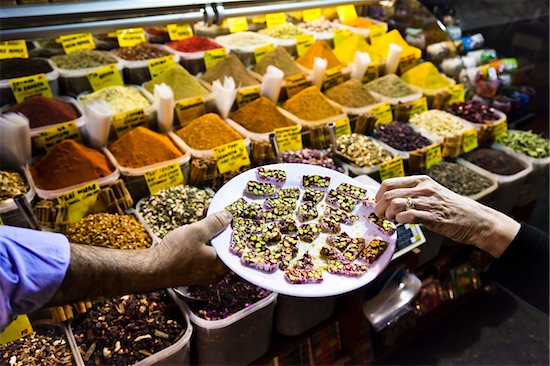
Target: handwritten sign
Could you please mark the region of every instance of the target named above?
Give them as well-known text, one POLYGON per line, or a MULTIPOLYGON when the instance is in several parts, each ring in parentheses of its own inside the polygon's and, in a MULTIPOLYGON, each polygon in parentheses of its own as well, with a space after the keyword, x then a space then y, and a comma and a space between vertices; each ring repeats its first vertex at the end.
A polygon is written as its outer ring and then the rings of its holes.
POLYGON ((169 37, 172 41, 180 40, 193 36, 193 33, 192 28, 190 24, 184 23, 186 24, 169 24, 166 26, 169 37))
POLYGON ((492 126, 492 134, 495 139, 501 135, 502 135, 508 132, 508 126, 507 121, 508 120, 504 119, 503 120, 497 123, 492 126))
POLYGON ((349 118, 345 118, 335 122, 335 132, 336 138, 341 137, 339 136, 351 134, 351 128, 349 118))
POLYGON ((411 110, 410 108, 409 114, 409 118, 413 117, 414 115, 422 113, 428 110, 427 101, 426 97, 423 97, 418 100, 412 103, 411 110))
POLYGON ((323 90, 327 90, 343 82, 344 78, 340 66, 338 66, 331 69, 325 71, 325 78, 323 82, 323 90))
POLYGON ((274 130, 276 136, 277 146, 281 152, 288 151, 301 150, 303 146, 302 143, 301 126, 296 125, 282 128, 278 128, 274 130))
POLYGON ((146 38, 142 28, 138 27, 139 28, 131 28, 119 30, 116 31, 116 36, 120 47, 131 47, 136 45, 140 43, 146 42, 146 38))
POLYGON ((261 91, 260 86, 251 86, 253 87, 245 88, 241 89, 237 91, 237 95, 236 97, 238 108, 242 108, 243 106, 260 97, 260 93, 261 91))
POLYGON ((346 22, 351 21, 357 18, 357 14, 356 9, 354 5, 343 5, 341 6, 337 6, 337 13, 339 18, 342 23, 346 22))
POLYGON ((286 87, 287 95, 289 98, 295 95, 305 88, 309 86, 309 82, 305 73, 299 73, 285 78, 286 87))
POLYGON ((86 49, 95 49, 96 47, 93 37, 91 33, 79 33, 81 34, 76 34, 61 36, 60 35, 59 40, 66 54, 69 54, 76 51, 86 49))
POLYGON ((246 17, 242 16, 241 17, 237 17, 229 18, 227 20, 228 27, 231 33, 243 32, 248 30, 248 22, 246 17))
POLYGON ((307 9, 302 11, 302 17, 304 22, 307 22, 312 21, 318 19, 322 16, 322 12, 320 8, 315 8, 313 9, 307 9))
POLYGON ((362 79, 362 83, 367 83, 379 77, 379 67, 378 62, 372 62, 374 63, 370 63, 362 79))
POLYGON ((205 51, 204 56, 204 58, 205 66, 207 70, 213 67, 220 61, 226 57, 226 49, 224 48, 220 48, 216 49, 210 50, 205 51))
POLYGON ((312 34, 304 34, 296 37, 296 44, 298 56, 302 56, 314 43, 315 42, 314 37, 312 34))
POLYGON ((111 64, 89 72, 87 75, 88 80, 94 91, 97 91, 109 86, 124 86, 124 82, 116 64, 111 64))
POLYGON ((145 173, 145 179, 151 195, 155 194, 162 190, 173 187, 180 184, 184 184, 184 177, 178 162, 173 162, 171 163, 145 173))
POLYGON ((11 41, 4 41, 0 42, 0 59, 17 58, 29 58, 27 46, 25 40, 13 40, 11 41))
POLYGON ((442 155, 441 144, 435 144, 427 148, 425 157, 426 169, 428 169, 432 166, 442 161, 442 155))
POLYGON ((387 162, 380 164, 379 168, 380 176, 382 181, 386 179, 397 177, 404 177, 405 175, 403 161, 402 156, 398 156, 387 162))
POLYGON ((278 26, 286 23, 286 14, 283 12, 277 12, 279 13, 275 13, 267 14, 265 17, 265 21, 268 29, 269 28, 270 28, 278 26))
POLYGON ((175 110, 179 121, 182 126, 184 126, 189 122, 197 118, 206 113, 206 109, 203 97, 197 97, 186 99, 179 101, 175 104, 175 110))
POLYGON ((382 104, 377 106, 371 109, 369 112, 375 115, 377 118, 375 125, 382 124, 387 124, 392 122, 393 120, 393 116, 390 104, 388 103, 384 103, 382 104))
POLYGON ((71 139, 75 140, 80 141, 80 135, 78 129, 74 121, 69 121, 49 128, 44 130, 40 132, 39 137, 43 147, 48 151, 60 142, 64 140, 71 139))
POLYGON ((100 188, 96 181, 87 185, 78 188, 68 193, 62 195, 57 198, 58 202, 66 205, 69 213, 69 221, 72 223, 76 222, 86 215, 89 210, 95 203, 100 192, 100 188))
POLYGON ((449 87, 449 91, 451 95, 448 104, 451 105, 464 102, 464 85, 462 84, 457 84, 449 87))
POLYGON ((28 315, 18 315, 4 330, 0 335, 0 344, 6 344, 8 343, 29 335, 33 333, 33 329, 27 316, 28 315))
POLYGON ((243 140, 238 140, 233 142, 217 147, 213 149, 214 157, 217 161, 217 166, 220 174, 223 174, 227 172, 236 171, 243 166, 250 165, 250 159, 246 148, 243 140))
POLYGON ((21 103, 28 98, 34 96, 38 96, 53 97, 46 75, 42 73, 43 74, 38 74, 20 78, 10 79, 9 82, 11 89, 16 99, 17 103, 21 103))
POLYGON ((381 36, 382 35, 386 33, 386 25, 383 23, 379 23, 372 25, 369 29, 369 36, 371 40, 381 36))
POLYGON ((170 55, 151 60, 147 63, 149 71, 151 78, 154 78, 176 64, 173 55, 170 55))
POLYGON ((127 112, 112 116, 112 124, 116 133, 118 137, 120 137, 129 131, 139 126, 145 125, 147 121, 146 118, 145 113, 143 109, 139 109, 127 112))
POLYGON ((276 47, 271 43, 264 45, 258 47, 254 49, 254 55, 256 62, 256 63, 260 62, 263 57, 268 53, 272 51, 276 47))
POLYGON ((408 54, 410 55, 402 56, 400 59, 399 66, 398 64, 399 71, 402 75, 404 73, 413 67, 418 64, 418 58, 413 54, 408 54))
POLYGON ((464 153, 467 153, 473 150, 478 147, 477 133, 475 129, 476 128, 474 128, 467 130, 463 135, 463 141, 462 145, 464 153))

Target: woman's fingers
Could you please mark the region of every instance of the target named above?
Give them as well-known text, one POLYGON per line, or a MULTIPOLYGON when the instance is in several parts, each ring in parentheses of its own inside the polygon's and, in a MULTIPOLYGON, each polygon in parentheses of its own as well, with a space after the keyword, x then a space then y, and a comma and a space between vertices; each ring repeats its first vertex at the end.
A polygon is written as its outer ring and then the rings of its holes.
POLYGON ((383 181, 379 190, 375 197, 377 202, 381 199, 385 192, 401 188, 412 188, 416 186, 420 183, 432 179, 427 176, 423 175, 418 176, 413 176, 387 179, 383 181))

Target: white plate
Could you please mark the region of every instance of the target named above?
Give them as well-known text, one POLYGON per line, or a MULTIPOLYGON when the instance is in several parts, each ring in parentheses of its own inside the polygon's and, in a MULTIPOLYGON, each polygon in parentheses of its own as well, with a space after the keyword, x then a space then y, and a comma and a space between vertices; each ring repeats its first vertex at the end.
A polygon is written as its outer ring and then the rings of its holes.
MULTIPOLYGON (((362 236, 368 244, 374 237, 380 237, 388 242, 388 247, 379 259, 369 267, 368 271, 360 277, 350 277, 323 272, 324 281, 318 284, 292 284, 286 281, 282 269, 272 273, 267 273, 241 264, 240 258, 229 251, 232 229, 228 228, 212 240, 212 244, 221 260, 233 271, 246 280, 256 285, 281 294, 299 297, 323 297, 343 294, 361 287, 375 279, 385 268, 389 263, 395 250, 397 232, 390 237, 382 234, 366 217, 374 210, 365 208, 361 203, 352 212, 360 217, 353 225, 342 225, 342 231, 354 237, 362 236)), ((376 192, 354 179, 338 172, 321 167, 311 165, 286 163, 265 166, 269 168, 284 170, 288 176, 283 188, 296 187, 301 188, 301 179, 304 174, 314 174, 332 177, 329 189, 335 189, 339 184, 344 182, 367 189, 367 196, 374 197, 376 192)), ((227 206, 242 196, 243 191, 248 181, 257 181, 256 168, 247 171, 233 178, 218 191, 208 209, 208 214, 223 210, 227 206)), ((299 252, 295 258, 300 258, 307 248, 316 258, 320 258, 318 253, 324 242, 327 234, 322 233, 312 244, 299 241, 299 252)), ((252 199, 245 197, 248 202, 263 203, 263 199, 252 199)), ((324 210, 324 201, 317 205, 320 215, 324 210)), ((321 263, 321 259, 316 259, 321 263)))

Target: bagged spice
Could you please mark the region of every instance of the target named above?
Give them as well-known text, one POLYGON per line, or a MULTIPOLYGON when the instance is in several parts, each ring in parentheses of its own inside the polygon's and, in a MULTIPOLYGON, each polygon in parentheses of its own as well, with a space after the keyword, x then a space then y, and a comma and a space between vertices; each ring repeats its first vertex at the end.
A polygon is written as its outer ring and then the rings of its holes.
POLYGON ((350 80, 335 86, 325 92, 325 95, 330 99, 343 106, 351 108, 360 108, 377 103, 377 100, 371 95, 366 86, 356 79, 350 79, 350 80))
POLYGON ((259 74, 263 75, 266 73, 268 66, 272 65, 284 72, 285 77, 301 73, 301 70, 296 64, 292 58, 288 53, 284 47, 276 47, 275 49, 269 52, 257 63, 253 66, 253 70, 259 74))
POLYGON ((198 52, 214 49, 221 48, 223 47, 211 39, 206 37, 200 36, 193 36, 184 39, 167 43, 166 45, 171 48, 177 51, 189 53, 198 52))
POLYGON ((79 50, 66 55, 61 55, 53 56, 51 59, 59 69, 74 70, 97 67, 98 67, 116 63, 116 59, 107 52, 94 50, 84 49, 86 50, 79 50))
POLYGON ((0 170, 0 203, 1 205, 4 201, 14 197, 19 194, 26 194, 29 190, 29 186, 26 182, 21 174, 17 172, 12 172, 8 171, 0 170))
POLYGON ((223 82, 225 76, 233 78, 237 87, 242 87, 260 84, 259 80, 255 79, 247 70, 238 57, 235 54, 231 53, 226 57, 214 66, 202 75, 202 79, 212 84, 216 80, 223 82))
POLYGON ((430 140, 416 132, 410 125, 399 122, 392 122, 389 124, 380 124, 375 127, 372 136, 381 141, 398 150, 405 151, 411 151, 416 150, 431 144, 430 140))
POLYGON ((305 34, 302 30, 293 24, 291 23, 285 23, 269 28, 260 29, 259 33, 275 38, 280 39, 288 40, 293 39, 300 35, 305 34))
POLYGON ((439 110, 429 110, 415 115, 409 120, 410 124, 427 131, 441 138, 457 135, 470 128, 458 118, 446 112, 439 110))
POLYGON ((363 135, 352 133, 353 134, 340 136, 336 142, 336 148, 338 152, 358 166, 363 167, 372 167, 380 164, 393 158, 390 152, 385 149, 374 141, 363 135))
POLYGON ((490 180, 459 164, 443 161, 429 168, 426 173, 428 175, 439 183, 456 193, 467 196, 475 195, 488 188, 493 184, 490 180))
POLYGON ((142 108, 148 108, 151 104, 147 98, 136 88, 123 86, 110 86, 95 92, 81 96, 79 100, 84 105, 96 100, 103 100, 108 103, 112 110, 113 115, 119 114, 142 108))
POLYGON ((231 114, 229 117, 247 130, 256 133, 268 133, 273 131, 274 129, 294 125, 294 123, 287 118, 278 110, 276 105, 270 100, 264 97, 260 97, 244 106, 231 114))
POLYGON ((0 80, 18 78, 42 73, 46 74, 52 72, 53 68, 46 59, 36 58, 13 58, 9 59, 0 59, 0 80))
POLYGON ((493 173, 507 176, 516 174, 525 169, 525 165, 523 164, 517 159, 501 151, 485 148, 477 149, 465 156, 464 159, 493 173))
POLYGON ((154 86, 164 83, 172 88, 174 95, 174 100, 176 101, 201 96, 205 96, 209 94, 209 91, 202 85, 184 68, 180 65, 175 65, 154 78, 150 81, 144 84, 144 88, 152 94, 154 94, 154 86))
POLYGON ((318 58, 327 59, 327 64, 326 69, 328 70, 338 66, 343 66, 342 62, 337 58, 330 47, 325 40, 318 41, 312 46, 301 56, 296 60, 297 63, 303 66, 308 69, 313 69, 314 59, 318 58))
POLYGON ((73 140, 64 140, 52 148, 46 155, 41 157, 32 163, 30 170, 34 183, 38 188, 48 190, 55 190, 91 181, 108 176, 115 170, 110 163, 105 155, 99 151, 84 146, 73 140))
POLYGON ((152 131, 144 126, 140 126, 127 133, 111 144, 108 148, 120 165, 129 168, 139 168, 178 158, 184 154, 177 148, 168 136, 152 131))
POLYGON ((517 152, 538 159, 550 157, 550 142, 549 140, 530 131, 508 131, 508 132, 497 137, 496 141, 501 144, 510 148, 517 152))
POLYGON ((383 97, 388 98, 399 98, 416 95, 419 93, 413 89, 403 82, 399 77, 394 74, 388 74, 372 81, 366 84, 366 87, 369 91, 374 92, 383 97))
POLYGON ((308 121, 316 121, 325 119, 343 113, 333 106, 321 92, 317 86, 311 86, 304 89, 283 103, 283 108, 299 118, 308 121))
POLYGON ((31 129, 46 126, 72 121, 80 117, 80 113, 73 105, 62 100, 41 96, 34 96, 27 99, 22 103, 15 105, 4 112, 5 113, 20 113, 24 115, 28 118, 31 129))
POLYGON ((115 48, 111 52, 120 58, 125 60, 132 61, 148 60, 162 57, 171 55, 171 53, 164 49, 159 46, 144 42, 131 47, 115 48))
POLYGON ((229 143, 244 138, 234 130, 216 114, 212 113, 208 113, 192 121, 184 127, 177 131, 176 134, 191 148, 199 150, 209 150, 215 147, 229 143))

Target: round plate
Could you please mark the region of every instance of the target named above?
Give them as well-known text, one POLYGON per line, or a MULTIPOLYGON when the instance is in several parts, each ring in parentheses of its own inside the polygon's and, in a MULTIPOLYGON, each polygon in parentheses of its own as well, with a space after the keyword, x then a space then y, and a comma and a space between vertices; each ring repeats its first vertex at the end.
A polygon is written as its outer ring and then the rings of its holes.
MULTIPOLYGON (((388 246, 382 256, 370 266, 366 273, 359 277, 351 277, 333 274, 323 271, 323 282, 316 284, 293 284, 284 279, 284 271, 278 270, 272 273, 264 272, 241 264, 240 257, 228 251, 233 229, 229 227, 211 241, 220 259, 233 271, 246 280, 256 285, 281 294, 299 297, 323 297, 343 294, 366 285, 377 277, 389 263, 395 250, 396 232, 391 236, 384 235, 366 218, 374 210, 366 208, 363 204, 359 203, 352 212, 360 217, 353 225, 342 225, 342 230, 353 237, 363 237, 368 244, 374 237, 379 237, 388 242, 388 246)), ((282 188, 298 187, 302 189, 301 184, 302 176, 306 174, 310 175, 315 174, 331 177, 329 189, 334 189, 341 183, 347 183, 367 189, 367 197, 374 197, 376 192, 358 181, 341 173, 325 168, 311 165, 286 163, 264 166, 268 168, 285 170, 287 179, 282 188)), ((218 191, 208 209, 208 214, 220 211, 241 197, 248 181, 257 181, 256 168, 247 171, 233 178, 218 191)), ((318 253, 324 242, 327 235, 323 233, 312 243, 299 242, 299 251, 296 258, 300 258, 307 249, 315 258, 319 258, 318 253)), ((317 205, 320 215, 324 210, 325 204, 324 200, 317 205)), ((252 199, 244 197, 249 202, 263 203, 263 199, 252 199)), ((317 259, 318 263, 323 263, 322 259, 317 259)))

